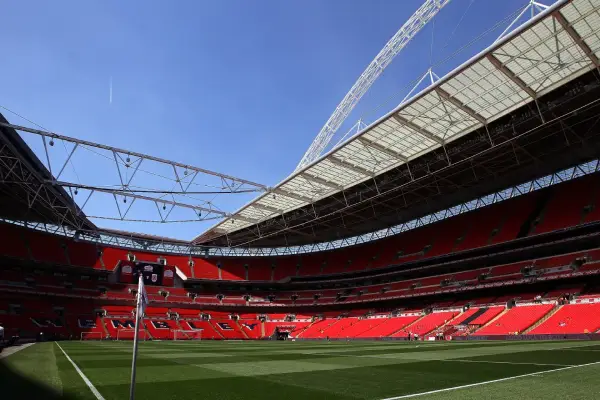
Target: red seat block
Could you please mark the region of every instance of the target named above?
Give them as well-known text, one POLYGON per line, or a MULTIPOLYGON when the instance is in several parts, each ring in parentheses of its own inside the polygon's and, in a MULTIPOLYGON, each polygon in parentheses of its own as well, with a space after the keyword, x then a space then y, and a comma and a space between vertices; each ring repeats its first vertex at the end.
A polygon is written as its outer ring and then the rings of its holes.
POLYGON ((531 305, 514 307, 495 321, 479 330, 475 332, 475 335, 505 335, 519 333, 528 328, 550 311, 554 306, 551 304, 543 304, 541 305, 531 305))

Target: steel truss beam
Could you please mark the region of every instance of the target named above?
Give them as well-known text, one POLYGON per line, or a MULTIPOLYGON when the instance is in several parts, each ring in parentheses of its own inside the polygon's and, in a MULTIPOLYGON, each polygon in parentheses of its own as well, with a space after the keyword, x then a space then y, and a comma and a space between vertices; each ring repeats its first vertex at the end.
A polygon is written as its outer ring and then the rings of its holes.
POLYGON ((478 114, 472 109, 454 97, 450 96, 450 94, 437 85, 434 89, 439 95, 442 99, 449 102, 483 125, 487 125, 487 122, 485 118, 478 114))
POLYGON ((173 161, 132 151, 70 137, 56 133, 2 122, 0 122, 0 126, 17 130, 23 132, 31 133, 36 135, 54 140, 60 140, 72 143, 78 146, 83 146, 100 149, 112 152, 113 155, 120 154, 126 155, 144 160, 148 160, 193 172, 214 176, 224 180, 254 187, 263 191, 268 191, 268 187, 264 185, 247 180, 194 166, 173 161))
POLYGON ((591 49, 584 41, 583 39, 567 21, 562 14, 560 10, 558 10, 554 12, 553 11, 552 15, 568 34, 579 47, 588 57, 594 64, 598 69, 600 66, 600 60, 591 49))
POLYGON ((90 223, 85 219, 75 205, 70 205, 65 203, 64 196, 56 192, 56 188, 51 185, 46 185, 36 171, 31 168, 27 163, 23 162, 14 150, 10 144, 3 144, 0 148, 0 179, 3 184, 12 185, 16 186, 26 194, 26 198, 15 198, 15 200, 26 205, 29 213, 38 213, 37 208, 41 207, 54 217, 57 225, 67 225, 78 229, 82 229, 90 223))
MULTIPOLYGON (((168 222, 191 222, 230 217, 230 214, 219 210, 211 201, 196 199, 192 202, 190 195, 259 192, 269 192, 269 187, 251 181, 193 166, 123 149, 65 136, 57 133, 0 122, 0 127, 7 128, 36 135, 41 138, 49 172, 54 173, 49 150, 57 140, 73 144, 69 152, 66 146, 67 158, 55 169, 56 175, 45 181, 44 184, 61 186, 69 192, 72 198, 80 191, 87 191, 84 195, 85 200, 81 206, 81 212, 92 198, 102 194, 114 197, 117 212, 115 218, 109 214, 99 215, 90 215, 89 218, 139 222, 163 223, 168 222), (105 154, 95 153, 113 160, 119 181, 108 185, 90 185, 69 182, 60 179, 68 164, 72 163, 73 155, 81 149, 88 150, 102 150, 105 154), (173 185, 177 190, 163 188, 157 189, 141 189, 133 179, 143 171, 140 167, 149 163, 149 165, 163 166, 160 173, 144 171, 164 179, 173 185), (135 201, 150 202, 155 204, 158 214, 158 219, 136 219, 129 216, 135 201), (195 216, 190 219, 176 219, 171 216, 174 209, 186 209, 195 211, 195 216), (217 178, 217 181, 209 185, 197 183, 200 176, 217 178), (190 189, 192 185, 207 186, 215 190, 197 191, 190 189), (164 175, 164 165, 173 172, 164 175), (181 195, 186 197, 175 198, 175 195, 181 195), (118 202, 117 197, 125 203, 118 202)), ((253 223, 259 221, 247 218, 246 220, 253 223)))
POLYGON ((183 208, 191 209, 197 212, 204 212, 222 217, 229 217, 230 214, 213 208, 201 206, 192 205, 166 199, 159 199, 152 197, 141 195, 134 192, 136 191, 127 191, 96 187, 92 188, 89 188, 84 185, 78 185, 59 181, 54 182, 48 182, 48 184, 56 184, 61 186, 78 188, 92 190, 90 191, 105 193, 120 196, 126 199, 129 198, 149 201, 157 204, 158 205, 164 205, 177 206, 183 208))
POLYGON ((370 140, 362 136, 360 136, 356 139, 367 148, 372 148, 393 158, 394 159, 404 162, 408 162, 408 158, 402 154, 396 152, 370 140))
POLYGON ((445 144, 444 140, 423 128, 420 127, 414 123, 401 116, 395 113, 392 117, 398 123, 407 127, 424 137, 436 142, 441 145, 445 144))
POLYGON ((284 189, 279 188, 275 188, 270 191, 275 195, 279 195, 293 199, 298 201, 312 203, 313 199, 305 196, 290 192, 284 189))
POLYGON ((338 190, 342 190, 343 188, 342 186, 328 181, 310 174, 304 172, 300 174, 302 175, 301 176, 310 183, 314 183, 320 185, 333 189, 338 190))
POLYGON ((485 56, 493 65, 514 83, 525 92, 533 99, 537 99, 537 93, 526 84, 526 83, 507 67, 496 57, 491 53, 490 53, 485 56))
POLYGON ((372 177, 374 174, 370 171, 366 169, 355 165, 345 161, 337 158, 332 155, 327 158, 328 161, 335 165, 337 165, 362 175, 372 177))
POLYGON ((265 205, 255 202, 251 204, 253 205, 251 206, 257 209, 278 214, 282 212, 282 210, 278 209, 277 208, 265 205))

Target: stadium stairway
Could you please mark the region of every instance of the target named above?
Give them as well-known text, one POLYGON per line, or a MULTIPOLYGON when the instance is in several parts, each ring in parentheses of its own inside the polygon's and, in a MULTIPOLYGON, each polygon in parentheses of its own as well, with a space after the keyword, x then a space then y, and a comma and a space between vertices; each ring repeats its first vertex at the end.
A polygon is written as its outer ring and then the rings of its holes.
POLYGON ((354 324, 353 328, 353 332, 351 337, 358 337, 364 335, 368 335, 367 331, 368 332, 386 322, 387 318, 373 318, 369 319, 365 319, 361 320, 355 324, 354 324))
POLYGON ((69 323, 68 318, 64 317, 66 318, 63 318, 63 325, 69 335, 69 337, 74 338, 75 338, 78 336, 74 333, 76 333, 69 323))
POLYGON ((563 306, 563 305, 558 304, 545 315, 528 328, 523 331, 522 334, 527 334, 532 331, 551 317, 559 311, 563 306))
MULTIPOLYGON (((296 335, 296 337, 301 337, 301 336, 304 332, 308 330, 315 324, 316 320, 313 320, 306 326, 300 329, 296 335)), ((265 334, 263 331, 263 335, 265 334)), ((264 328, 264 323, 263 326, 264 328)))
POLYGON ((401 316, 388 318, 383 319, 383 322, 373 327, 369 330, 363 333, 357 335, 357 337, 366 338, 373 338, 386 337, 391 335, 403 329, 408 325, 413 322, 419 319, 421 317, 413 316, 401 316))
POLYGON ((146 324, 144 320, 145 319, 141 319, 142 325, 147 336, 150 340, 154 340, 154 338, 150 331, 146 325, 146 324))
POLYGON ((98 319, 100 320, 102 329, 104 333, 104 337, 106 338, 109 337, 109 332, 107 328, 106 323, 103 316, 98 319))
POLYGON ((218 335, 223 340, 225 340, 226 339, 224 335, 220 332, 219 331, 216 327, 212 322, 213 321, 207 320, 208 324, 218 335))
POLYGON ((525 237, 535 232, 536 225, 536 221, 542 218, 545 208, 547 204, 550 199, 552 193, 548 191, 543 193, 538 199, 534 208, 527 218, 523 223, 518 233, 516 238, 520 238, 525 237))
POLYGON ((497 319, 493 326, 488 323, 485 328, 480 329, 477 333, 483 335, 501 335, 520 334, 546 315, 555 307, 551 304, 526 304, 520 306, 512 307, 503 315, 501 319, 497 319))
POLYGON ((479 309, 476 307, 472 307, 462 312, 453 319, 453 325, 461 325, 466 324, 466 320, 470 319, 473 314, 477 313, 479 309))
POLYGON ((296 336, 299 338, 322 338, 321 334, 334 323, 338 320, 334 320, 333 322, 329 319, 320 319, 322 320, 317 320, 312 323, 305 329, 296 336))
POLYGON ((316 335, 316 337, 321 338, 325 338, 331 335, 329 334, 331 333, 335 333, 338 329, 337 325, 342 325, 345 321, 345 319, 336 319, 335 321, 328 326, 326 328, 322 329, 321 333, 316 335))
POLYGON ((426 318, 428 314, 426 314, 421 316, 415 320, 401 328, 386 336, 391 337, 392 337, 400 333, 400 332, 409 330, 412 326, 417 324, 425 318, 426 318))
POLYGON ((237 320, 233 321, 234 325, 237 326, 238 330, 242 333, 242 336, 246 339, 251 339, 239 323, 239 322, 240 321, 237 320))
MULTIPOLYGON (((178 330, 182 331, 186 331, 185 330, 182 326, 179 320, 177 319, 176 318, 175 323, 176 325, 178 330)), ((189 339, 191 337, 186 333, 185 332, 185 337, 189 339)))
POLYGON ((457 325, 456 321, 460 321, 464 314, 469 312, 471 310, 466 310, 468 311, 461 312, 456 315, 452 318, 441 325, 437 326, 430 331, 422 335, 422 337, 429 336, 442 332, 444 336, 452 335, 458 329, 454 326, 457 325))
POLYGON ((509 310, 510 309, 506 308, 505 309, 493 318, 471 333, 475 334, 479 331, 494 323, 497 320, 506 314, 509 310))

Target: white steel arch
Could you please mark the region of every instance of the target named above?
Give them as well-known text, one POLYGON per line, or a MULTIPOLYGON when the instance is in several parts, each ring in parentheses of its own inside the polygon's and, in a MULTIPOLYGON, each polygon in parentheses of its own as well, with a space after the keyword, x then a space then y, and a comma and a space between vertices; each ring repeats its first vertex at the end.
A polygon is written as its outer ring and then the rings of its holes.
POLYGON ((400 29, 386 44, 371 63, 367 67, 353 86, 336 108, 334 112, 327 121, 314 140, 296 168, 296 172, 319 158, 331 140, 333 136, 349 115, 353 109, 363 96, 391 62, 417 33, 451 0, 426 0, 424 4, 408 19, 400 29))

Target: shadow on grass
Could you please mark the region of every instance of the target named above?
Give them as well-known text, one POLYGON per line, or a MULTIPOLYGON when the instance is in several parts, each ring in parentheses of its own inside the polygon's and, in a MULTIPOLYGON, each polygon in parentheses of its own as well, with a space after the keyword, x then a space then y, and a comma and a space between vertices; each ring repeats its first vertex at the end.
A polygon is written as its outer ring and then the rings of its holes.
POLYGON ((74 396, 58 393, 51 388, 36 381, 24 376, 10 367, 4 360, 0 360, 0 398, 9 400, 16 399, 29 400, 27 399, 68 400, 77 400, 74 396))

